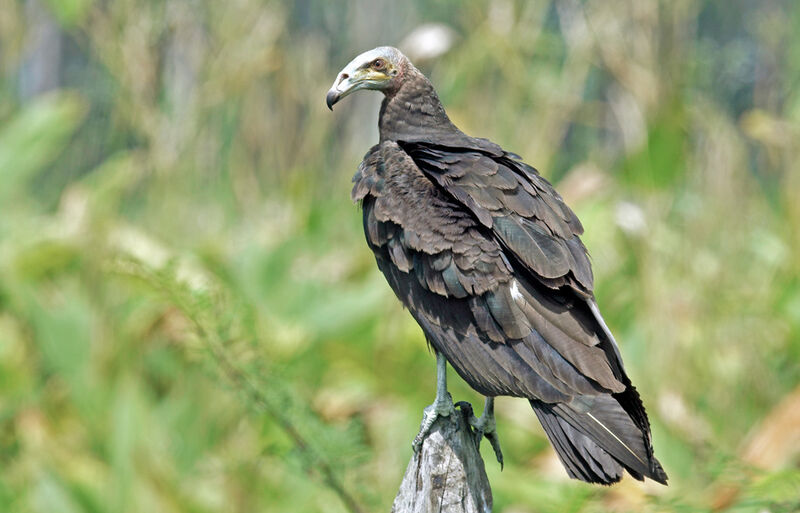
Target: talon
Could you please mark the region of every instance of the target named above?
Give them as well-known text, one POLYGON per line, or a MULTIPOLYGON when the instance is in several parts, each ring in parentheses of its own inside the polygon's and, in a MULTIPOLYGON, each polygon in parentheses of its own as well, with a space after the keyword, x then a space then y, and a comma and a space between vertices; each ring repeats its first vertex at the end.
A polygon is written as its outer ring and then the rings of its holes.
POLYGON ((497 436, 496 425, 493 412, 493 397, 487 397, 484 412, 480 418, 475 418, 471 404, 461 401, 456 405, 460 406, 469 424, 473 430, 475 442, 478 449, 483 436, 488 439, 495 453, 496 458, 502 469, 504 465, 504 461, 498 435, 497 436))
POLYGON ((424 409, 423 417, 419 431, 412 443, 412 448, 416 454, 419 450, 431 427, 438 417, 449 417, 455 410, 450 394, 446 393, 443 397, 437 397, 434 403, 424 409))
POLYGON ((499 439, 495 430, 495 432, 484 434, 489 441, 495 453, 496 458, 501 467, 501 472, 504 467, 504 461, 499 439))

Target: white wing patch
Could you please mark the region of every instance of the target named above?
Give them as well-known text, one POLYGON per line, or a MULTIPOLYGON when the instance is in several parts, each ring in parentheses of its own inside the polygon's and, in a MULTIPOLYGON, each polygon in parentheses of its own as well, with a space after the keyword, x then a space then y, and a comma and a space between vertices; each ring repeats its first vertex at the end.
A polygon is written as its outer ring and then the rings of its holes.
POLYGON ((524 301, 523 295, 521 294, 517 280, 513 280, 510 288, 510 292, 513 299, 518 302, 524 301))

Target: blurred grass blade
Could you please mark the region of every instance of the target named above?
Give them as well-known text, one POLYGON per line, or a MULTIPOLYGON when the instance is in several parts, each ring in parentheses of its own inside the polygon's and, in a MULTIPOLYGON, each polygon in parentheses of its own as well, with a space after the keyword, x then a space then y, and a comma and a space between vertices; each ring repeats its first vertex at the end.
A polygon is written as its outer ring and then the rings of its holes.
POLYGON ((93 4, 93 0, 44 0, 50 10, 61 23, 66 26, 78 24, 82 21, 93 4))
POLYGON ((0 188, 0 207, 16 198, 22 193, 22 189, 35 174, 57 158, 79 126, 87 111, 87 104, 78 93, 58 93, 44 96, 25 107, 0 130, 0 180, 3 184, 0 188))

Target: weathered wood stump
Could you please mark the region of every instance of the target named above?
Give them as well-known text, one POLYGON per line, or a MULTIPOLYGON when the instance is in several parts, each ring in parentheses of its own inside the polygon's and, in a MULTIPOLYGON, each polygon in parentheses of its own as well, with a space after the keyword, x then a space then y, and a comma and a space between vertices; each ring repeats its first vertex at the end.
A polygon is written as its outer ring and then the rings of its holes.
POLYGON ((420 450, 412 456, 392 508, 392 513, 488 513, 492 511, 492 496, 490 486, 473 433, 466 419, 471 412, 471 407, 465 405, 453 415, 438 418, 432 426, 420 450))

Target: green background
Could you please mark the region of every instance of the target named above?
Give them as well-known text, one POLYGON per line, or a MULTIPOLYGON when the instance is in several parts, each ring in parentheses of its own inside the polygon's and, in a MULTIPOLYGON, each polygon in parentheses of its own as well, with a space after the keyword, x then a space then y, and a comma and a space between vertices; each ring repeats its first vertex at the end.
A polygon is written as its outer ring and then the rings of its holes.
MULTIPOLYGON (((453 121, 471 135, 486 137, 521 155, 552 181, 583 221, 595 271, 598 300, 652 419, 655 450, 670 476, 670 487, 628 480, 607 489, 568 480, 525 401, 500 398, 496 410, 507 465, 501 473, 486 443, 482 448, 498 512, 694 511, 787 512, 800 510, 800 42, 800 2, 610 0, 516 2, 505 0, 460 2, 205 0, 0 0, 0 512, 301 512, 388 511, 404 470, 423 409, 435 395, 435 370, 421 332, 384 282, 363 239, 359 211, 349 200, 350 178, 377 134, 378 93, 358 93, 328 112, 323 99, 336 74, 353 56, 378 44, 400 45, 419 57, 411 32, 428 23, 438 23, 446 53, 414 61, 432 79, 453 121)), ((453 398, 480 404, 480 398, 451 373, 453 398)))

